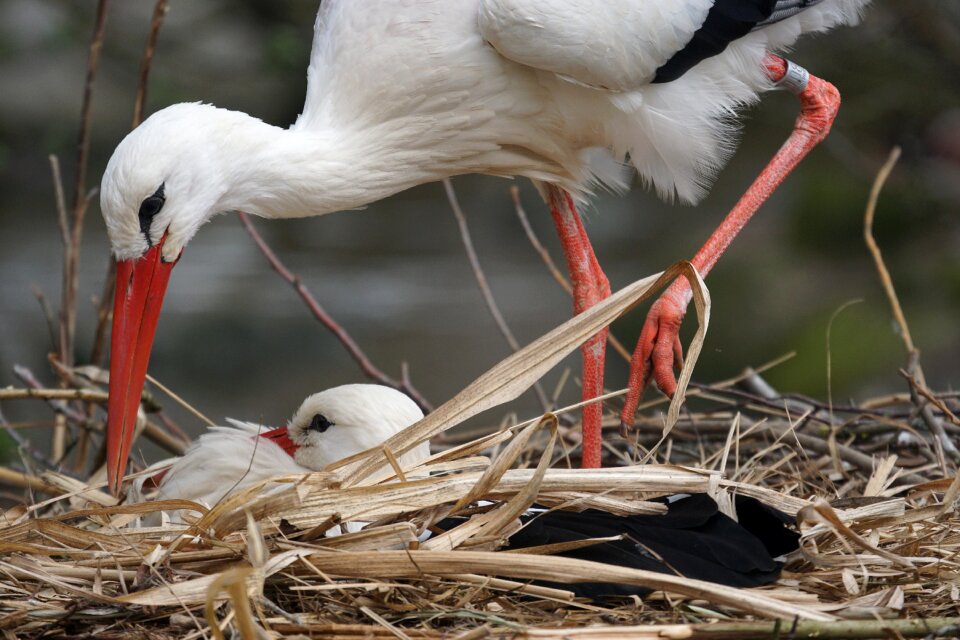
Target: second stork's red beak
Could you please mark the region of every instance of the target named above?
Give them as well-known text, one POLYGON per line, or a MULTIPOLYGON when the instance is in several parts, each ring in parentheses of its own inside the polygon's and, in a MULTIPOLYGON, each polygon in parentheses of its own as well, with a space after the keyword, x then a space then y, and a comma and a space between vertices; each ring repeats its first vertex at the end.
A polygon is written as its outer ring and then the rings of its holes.
POLYGON ((106 436, 108 484, 114 494, 118 495, 132 445, 138 410, 152 345, 163 299, 172 269, 177 261, 165 262, 162 258, 162 249, 166 236, 159 243, 151 248, 142 257, 132 260, 118 260, 116 264, 116 283, 112 329, 107 432, 106 436))

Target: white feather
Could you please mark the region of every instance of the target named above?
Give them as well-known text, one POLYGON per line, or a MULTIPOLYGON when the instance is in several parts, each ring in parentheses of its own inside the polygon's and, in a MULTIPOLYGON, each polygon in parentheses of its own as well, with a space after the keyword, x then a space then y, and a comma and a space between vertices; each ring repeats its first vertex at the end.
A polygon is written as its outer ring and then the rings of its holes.
POLYGON ((151 116, 118 147, 104 175, 101 202, 116 256, 125 259, 140 256, 147 246, 136 215, 141 200, 165 183, 168 203, 152 223, 152 239, 167 231, 164 257, 174 259, 200 226, 218 212, 236 209, 267 217, 301 217, 357 208, 415 185, 463 173, 521 176, 557 184, 581 196, 596 182, 626 187, 618 161, 628 157, 640 176, 663 197, 693 202, 700 198, 736 144, 736 111, 772 87, 761 65, 765 52, 790 46, 802 34, 856 21, 867 0, 825 0, 793 17, 754 31, 668 84, 648 84, 655 70, 691 37, 712 3, 700 0, 325 0, 318 11, 303 114, 289 130, 271 126, 244 114, 202 105, 174 105, 151 116), (607 162, 597 162, 596 148, 608 150, 607 162))

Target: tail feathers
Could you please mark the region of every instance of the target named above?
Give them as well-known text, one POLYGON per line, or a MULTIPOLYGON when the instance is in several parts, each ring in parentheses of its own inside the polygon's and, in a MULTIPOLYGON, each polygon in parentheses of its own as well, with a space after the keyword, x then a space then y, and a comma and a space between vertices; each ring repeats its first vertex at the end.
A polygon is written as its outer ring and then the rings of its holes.
POLYGON ((768 18, 757 24, 755 28, 760 28, 789 18, 823 1, 821 0, 778 0, 775 4, 773 12, 768 18))

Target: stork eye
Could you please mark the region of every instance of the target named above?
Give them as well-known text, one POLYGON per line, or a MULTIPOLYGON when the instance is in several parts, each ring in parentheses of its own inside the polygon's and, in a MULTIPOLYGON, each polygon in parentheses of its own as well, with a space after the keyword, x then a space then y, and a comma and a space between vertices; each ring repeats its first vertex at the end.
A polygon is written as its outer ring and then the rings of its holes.
POLYGON ((335 424, 320 413, 314 415, 308 427, 308 430, 324 433, 329 428, 335 424))
POLYGON ((160 212, 165 202, 165 194, 164 196, 165 182, 157 190, 154 194, 144 199, 140 206, 138 215, 139 219, 140 229, 146 239, 148 246, 154 246, 150 236, 150 230, 153 219, 156 214, 160 212))

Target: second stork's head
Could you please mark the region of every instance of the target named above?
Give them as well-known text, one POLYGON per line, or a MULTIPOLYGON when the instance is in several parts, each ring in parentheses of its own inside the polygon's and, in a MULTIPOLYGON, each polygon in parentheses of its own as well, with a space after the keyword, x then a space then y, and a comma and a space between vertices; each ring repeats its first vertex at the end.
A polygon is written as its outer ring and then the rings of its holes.
MULTIPOLYGON (((332 388, 312 395, 303 402, 288 424, 288 436, 293 445, 292 455, 297 463, 312 470, 320 470, 335 462, 380 445, 392 436, 421 419, 423 414, 419 407, 405 394, 385 386, 369 384, 349 384, 332 388)), ((424 458, 429 450, 424 444, 417 450, 416 459, 424 458)))

